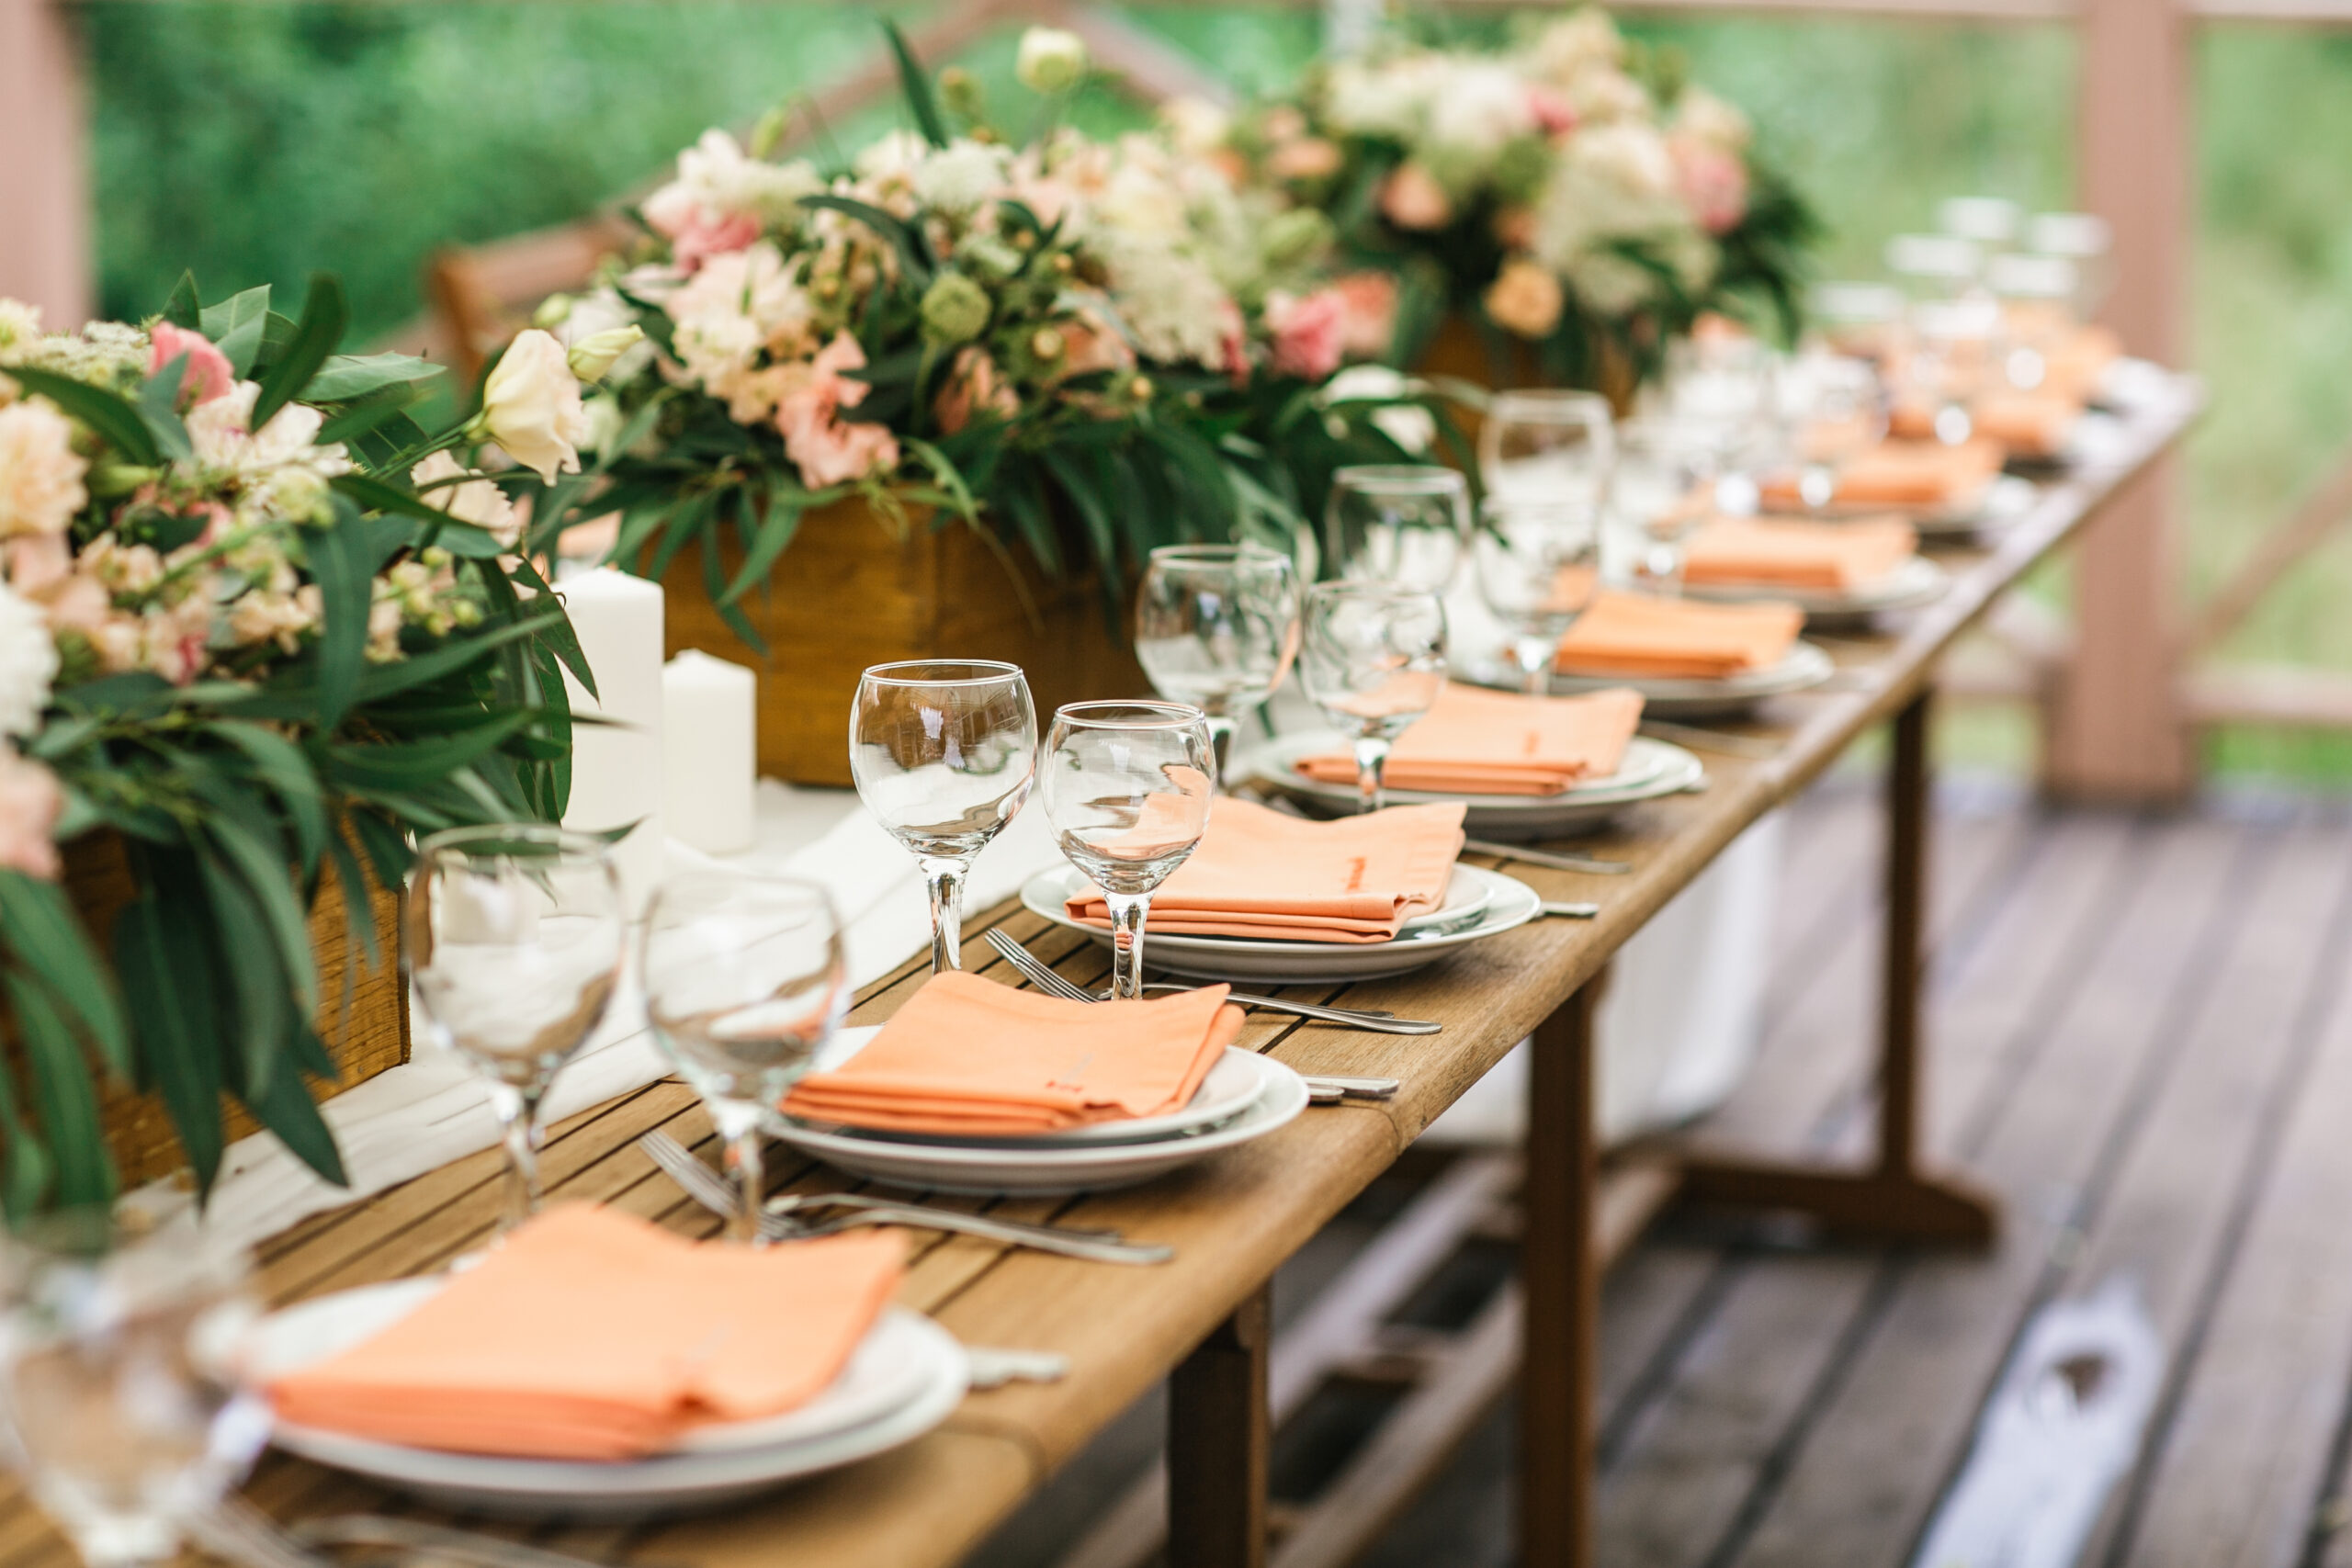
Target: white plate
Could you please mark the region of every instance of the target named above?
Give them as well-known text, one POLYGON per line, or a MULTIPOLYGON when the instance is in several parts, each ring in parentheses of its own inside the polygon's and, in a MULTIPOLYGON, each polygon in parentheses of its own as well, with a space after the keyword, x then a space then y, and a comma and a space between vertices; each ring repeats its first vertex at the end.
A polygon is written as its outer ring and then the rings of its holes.
MULTIPOLYGON (((1570 695, 1610 688, 1629 688, 1643 694, 1645 713, 1658 716, 1718 716, 1738 713, 1765 698, 1807 689, 1830 680, 1836 666, 1825 649, 1800 640, 1779 665, 1719 680, 1675 679, 1553 673, 1550 689, 1554 695, 1570 695)), ((1460 677, 1477 684, 1514 691, 1524 687, 1517 671, 1502 665, 1475 665, 1460 677)))
POLYGON ((1263 1092, 1243 1113, 1218 1126, 1141 1143, 1046 1148, 1032 1145, 913 1144, 812 1129, 774 1119, 768 1128, 775 1137, 854 1177, 909 1190, 970 1194, 1063 1194, 1132 1187, 1272 1132, 1296 1117, 1308 1104, 1306 1087, 1295 1071, 1263 1057, 1267 1070, 1263 1092))
POLYGON ((1048 1149, 1140 1143, 1177 1136, 1228 1121, 1246 1110, 1266 1092, 1275 1063, 1257 1053, 1229 1045, 1184 1108, 1162 1115, 1125 1119, 1046 1134, 1002 1136, 915 1133, 865 1128, 780 1116, 779 1120, 793 1126, 879 1143, 1031 1149, 1048 1149))
POLYGON ((1810 621, 1863 618, 1880 612, 1918 608, 1940 599, 1950 587, 1949 574, 1936 561, 1916 554, 1884 575, 1845 592, 1758 584, 1685 583, 1685 593, 1693 598, 1732 603, 1769 601, 1793 603, 1804 610, 1810 621))
MULTIPOLYGON (((712 1424, 686 1435, 675 1450, 642 1460, 613 1462, 526 1459, 414 1448, 280 1421, 273 1428, 274 1444, 303 1458, 359 1474, 457 1510, 518 1517, 628 1518, 714 1506, 898 1447, 938 1425, 961 1401, 968 1377, 963 1348, 947 1332, 919 1314, 893 1306, 886 1310, 831 1386, 798 1409, 754 1421, 712 1424)), ((263 1382, 311 1364, 388 1326, 447 1284, 443 1275, 335 1292, 270 1315, 258 1325, 250 1343, 254 1375, 263 1382)))
POLYGON ((2032 481, 2015 475, 1997 473, 1984 485, 1938 509, 1928 510, 1880 503, 1833 503, 1818 508, 1793 506, 1770 509, 1778 513, 1802 512, 1829 519, 1900 515, 1911 521, 1920 539, 1957 540, 2005 528, 2031 506, 2039 492, 2032 481))
MULTIPOLYGON (((1532 839, 1596 829, 1626 806, 1687 790, 1705 776, 1701 760, 1679 746, 1635 736, 1615 773, 1552 795, 1446 794, 1390 788, 1384 795, 1394 805, 1460 801, 1468 807, 1464 826, 1474 837, 1532 839)), ((1339 814, 1354 811, 1357 800, 1355 787, 1305 777, 1294 766, 1300 758, 1345 747, 1345 738, 1333 731, 1283 737, 1258 752, 1255 777, 1266 785, 1339 814)))
MULTIPOLYGON (((1346 943, 1155 933, 1146 927, 1145 966, 1207 979, 1261 979, 1287 984, 1345 981, 1404 974, 1433 963, 1457 948, 1521 925, 1540 913, 1541 897, 1518 880, 1480 867, 1456 864, 1453 882, 1471 879, 1483 884, 1487 897, 1475 923, 1460 928, 1425 925, 1385 942, 1346 943)), ((1108 948, 1111 932, 1070 919, 1064 901, 1080 874, 1072 867, 1041 873, 1022 887, 1023 905, 1055 924, 1083 933, 1108 948)))

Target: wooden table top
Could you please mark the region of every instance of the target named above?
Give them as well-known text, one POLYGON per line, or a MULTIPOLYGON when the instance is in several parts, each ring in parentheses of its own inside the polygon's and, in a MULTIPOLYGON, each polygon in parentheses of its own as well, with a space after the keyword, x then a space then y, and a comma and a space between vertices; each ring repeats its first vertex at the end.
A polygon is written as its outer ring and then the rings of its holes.
MULTIPOLYGON (((1636 807, 1577 848, 1632 862, 1630 874, 1601 876, 1507 865, 1547 897, 1598 901, 1595 920, 1540 919, 1397 979, 1299 988, 1299 995, 1442 1021, 1435 1037, 1374 1035, 1253 1013, 1240 1042, 1303 1071, 1396 1077, 1404 1086, 1391 1101, 1313 1108, 1276 1134, 1136 1190, 1073 1199, 939 1200, 1019 1218, 1114 1225, 1134 1238, 1174 1245, 1176 1258, 1159 1268, 1112 1268, 922 1233, 900 1296, 969 1343, 1061 1351, 1073 1364, 1065 1380, 972 1393, 940 1429, 904 1449, 712 1515, 628 1527, 492 1529, 594 1556, 718 1568, 739 1563, 916 1567, 956 1562, 1050 1472, 1143 1393, 1753 822, 1810 784, 1855 739, 1913 699, 1953 639, 2192 423, 2203 401, 2198 382, 2178 377, 2161 403, 2138 412, 2100 463, 2049 482, 2031 509, 1991 546, 1938 553, 1955 579, 1949 595, 1883 636, 1818 637, 1839 665, 1828 685, 1772 701, 1732 732, 1775 742, 1769 759, 1705 750, 1706 789, 1636 807)), ((473 1155, 353 1206, 303 1222, 260 1249, 261 1284, 277 1303, 432 1269, 486 1240, 500 1211, 501 1153, 473 1155)), ((719 1228, 653 1168, 633 1140, 657 1126, 709 1153, 711 1131, 691 1090, 665 1080, 570 1119, 550 1132, 542 1168, 551 1199, 608 1202, 698 1237, 719 1228)), ((285 1517, 352 1510, 412 1511, 400 1499, 339 1472, 274 1455, 247 1489, 254 1501, 285 1517)), ((1002 976, 978 932, 997 923, 1082 982, 1099 984, 1108 966, 1092 944, 1009 904, 973 919, 964 944, 967 959, 1002 976)), ((0 1568, 67 1568, 72 1551, 18 1489, 0 1494, 0 1568)), ((920 982, 928 961, 911 962, 864 993, 852 1022, 884 1021, 920 982)), ((775 1150, 771 1164, 797 1188, 836 1190, 843 1179, 775 1150)))

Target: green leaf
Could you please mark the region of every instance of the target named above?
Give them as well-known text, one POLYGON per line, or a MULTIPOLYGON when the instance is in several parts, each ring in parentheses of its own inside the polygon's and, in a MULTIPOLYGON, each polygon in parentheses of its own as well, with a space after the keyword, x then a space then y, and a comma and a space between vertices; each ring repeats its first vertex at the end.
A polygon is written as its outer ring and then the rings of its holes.
MULTIPOLYGON (((407 418, 406 412, 423 399, 423 389, 413 384, 393 384, 346 402, 342 411, 323 422, 318 436, 319 444, 347 443, 394 425, 394 422, 407 418)), ((406 421, 413 428, 414 420, 406 421)))
POLYGON ((301 875, 306 879, 313 873, 331 837, 326 805, 308 754, 295 742, 262 725, 242 722, 220 722, 209 727, 212 732, 244 753, 276 795, 296 831, 301 875))
MULTIPOLYGON (((334 834, 328 840, 328 852, 343 892, 346 919, 346 937, 353 953, 364 954, 367 966, 373 971, 383 964, 369 898, 370 889, 354 850, 342 834, 334 834)), ((346 977, 356 973, 357 964, 346 964, 346 977)))
POLYGON ((502 714, 496 721, 453 736, 404 744, 338 745, 329 747, 334 779, 340 784, 361 790, 398 790, 445 780, 527 726, 537 716, 527 711, 502 714))
MULTIPOLYGON (((366 658, 375 563, 366 530, 347 502, 337 507, 334 523, 304 535, 309 564, 322 594, 322 630, 315 667, 319 728, 332 733, 358 695, 367 666, 366 658)), ((337 483, 354 477, 341 476, 337 483)))
POLYGON ((221 1089, 220 1045, 212 1030, 216 1016, 209 959, 199 935, 187 925, 187 915, 149 893, 127 907, 116 923, 116 956, 139 1035, 142 1066, 165 1105, 191 1166, 200 1194, 209 1194, 225 1147, 219 1100, 221 1089))
POLYGON ((347 310, 340 283, 331 273, 314 274, 294 336, 270 368, 262 385, 248 427, 258 432, 281 407, 297 398, 331 355, 347 323, 347 310))
POLYGON ((444 367, 429 360, 394 353, 383 353, 368 355, 331 355, 302 391, 302 400, 316 403, 345 401, 360 399, 390 387, 412 385, 443 374, 444 367))
POLYGON ((141 388, 136 407, 161 451, 175 460, 185 460, 194 457, 189 434, 176 412, 176 403, 192 355, 185 352, 148 378, 141 388))
POLYGON ((318 988, 306 911, 275 832, 260 813, 232 814, 227 800, 216 798, 203 826, 203 836, 224 858, 259 904, 264 931, 276 944, 285 981, 304 1017, 317 1010, 318 988))
POLYGON ((413 860, 412 846, 399 829, 372 810, 353 810, 347 820, 366 852, 378 885, 390 888, 404 886, 413 860))
POLYGON ((293 1020, 286 977, 268 932, 266 911, 228 862, 217 852, 200 852, 198 858, 209 907, 209 923, 235 1002, 233 1036, 242 1083, 249 1089, 265 1089, 278 1071, 282 1042, 293 1020))
POLYGON ((772 567, 795 536, 807 502, 803 497, 788 496, 775 500, 733 578, 717 602, 723 606, 734 604, 757 585, 763 584, 772 567))
POLYGON ((357 688, 357 701, 368 705, 467 668, 503 646, 541 633, 548 625, 561 620, 560 607, 552 605, 544 611, 535 610, 525 618, 491 631, 450 641, 430 651, 387 663, 368 666, 363 672, 357 688))
POLYGON ((899 258, 903 274, 910 286, 918 289, 929 284, 933 269, 922 239, 912 227, 891 213, 854 198, 826 194, 805 197, 800 201, 804 207, 831 209, 858 220, 894 247, 899 258))
POLYGON ((269 285, 245 290, 201 312, 199 323, 203 334, 220 349, 240 379, 247 377, 264 344, 271 293, 269 285))
POLYGON ((11 367, 7 374, 28 392, 41 395, 89 428, 124 457, 138 465, 157 466, 163 457, 154 438, 134 407, 119 396, 61 375, 27 367, 11 367))
POLYGON ((914 56, 910 44, 895 22, 886 18, 882 22, 898 70, 901 87, 910 110, 926 141, 934 148, 945 148, 949 143, 949 131, 930 77, 914 56))
POLYGON ((187 330, 200 331, 201 310, 198 288, 192 271, 184 271, 175 284, 161 313, 163 319, 187 330))
MULTIPOLYGON (((350 1185, 333 1134, 300 1073, 277 1073, 264 1091, 240 1093, 239 1097, 256 1120, 318 1175, 338 1187, 350 1185)), ((306 1025, 301 1033, 311 1034, 306 1025)))
POLYGON ((78 1207, 109 1203, 116 1194, 116 1179, 106 1145, 89 1066, 44 987, 24 975, 11 970, 5 978, 13 1015, 30 1060, 34 1100, 49 1146, 56 1151, 56 1196, 61 1206, 78 1207))
POLYGON ((127 1078, 132 1072, 131 1037, 119 993, 97 949, 84 931, 62 887, 12 870, 0 870, 0 939, 25 966, 44 978, 110 1066, 127 1078))

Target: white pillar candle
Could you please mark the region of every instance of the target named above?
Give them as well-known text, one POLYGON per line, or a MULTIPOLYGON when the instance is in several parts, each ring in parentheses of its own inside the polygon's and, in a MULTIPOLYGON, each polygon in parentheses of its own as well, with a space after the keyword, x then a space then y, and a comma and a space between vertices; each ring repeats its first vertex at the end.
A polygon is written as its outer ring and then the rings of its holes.
POLYGON ((568 828, 599 832, 633 822, 639 825, 613 851, 632 912, 640 908, 663 873, 664 840, 662 810, 663 592, 655 583, 606 567, 568 578, 558 587, 598 689, 594 699, 567 673, 567 687, 575 714, 596 714, 612 722, 575 727, 571 796, 563 820, 568 828))
POLYGON ((756 676, 751 669, 690 649, 673 658, 662 671, 663 818, 671 834, 698 851, 719 855, 747 852, 754 842, 754 795, 756 781, 756 676))

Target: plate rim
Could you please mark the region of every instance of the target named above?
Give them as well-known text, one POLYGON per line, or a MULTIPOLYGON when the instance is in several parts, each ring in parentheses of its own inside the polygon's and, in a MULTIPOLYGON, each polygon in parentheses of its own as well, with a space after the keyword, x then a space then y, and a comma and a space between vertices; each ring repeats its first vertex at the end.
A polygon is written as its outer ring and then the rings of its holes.
POLYGON ((1848 594, 1832 594, 1819 591, 1743 583, 1684 585, 1687 595, 1712 602, 1732 604, 1775 600, 1795 604, 1810 615, 1849 615, 1920 607, 1948 592, 1951 576, 1942 565, 1925 554, 1914 553, 1892 570, 1848 594))
MULTIPOLYGON (((1662 782, 1694 768, 1703 772, 1703 762, 1690 750, 1674 743, 1638 734, 1630 739, 1628 750, 1658 756, 1660 766, 1641 784, 1603 787, 1606 780, 1546 795, 1510 794, 1478 795, 1389 788, 1383 793, 1396 804, 1464 804, 1474 812, 1510 812, 1538 816, 1562 810, 1626 805, 1679 792, 1687 786, 1687 780, 1666 788, 1662 782)), ((1283 751, 1291 742, 1303 744, 1337 732, 1316 730, 1281 738, 1256 750, 1251 760, 1251 778, 1317 800, 1353 800, 1353 788, 1304 778, 1281 761, 1283 751)))

